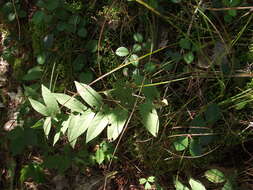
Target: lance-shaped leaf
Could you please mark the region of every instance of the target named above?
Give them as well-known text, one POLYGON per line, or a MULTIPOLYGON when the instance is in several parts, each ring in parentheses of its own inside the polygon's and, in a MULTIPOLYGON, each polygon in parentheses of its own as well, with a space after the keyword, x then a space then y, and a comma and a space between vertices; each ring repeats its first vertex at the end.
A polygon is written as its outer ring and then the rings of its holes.
POLYGON ((101 112, 99 112, 94 118, 91 123, 89 127, 88 128, 86 138, 86 143, 87 143, 99 135, 108 124, 108 120, 107 115, 101 112))
POLYGON ((88 85, 81 83, 75 81, 75 84, 77 91, 79 94, 87 104, 93 108, 98 109, 99 109, 102 104, 102 98, 100 94, 99 94, 93 89, 88 85))
POLYGON ((128 115, 127 111, 119 108, 116 108, 108 115, 109 125, 107 128, 107 134, 108 140, 114 141, 119 135, 122 131, 125 123, 128 117, 128 115))
POLYGON ((78 112, 82 112, 88 109, 87 108, 87 107, 75 98, 65 94, 61 93, 54 93, 54 95, 58 102, 62 105, 66 107, 72 111, 78 112))
POLYGON ((71 118, 70 121, 68 129, 68 134, 67 132, 68 139, 72 146, 74 148, 77 138, 85 132, 91 123, 95 115, 95 113, 90 110, 88 110, 82 114, 75 115, 71 115, 70 118, 71 118))
POLYGON ((47 138, 48 138, 49 132, 50 134, 51 126, 51 117, 46 117, 46 118, 43 125, 44 132, 47 138))
POLYGON ((159 120, 157 112, 154 106, 151 101, 147 101, 147 102, 141 105, 140 106, 140 113, 142 117, 142 122, 147 129, 152 135, 156 137, 158 133, 159 129, 159 120))
POLYGON ((59 139, 61 134, 65 134, 66 130, 67 130, 69 125, 70 117, 65 121, 64 121, 60 127, 55 130, 57 130, 55 136, 54 137, 53 146, 57 143, 59 139))
POLYGON ((34 110, 36 110, 36 111, 44 116, 49 116, 50 114, 49 115, 48 110, 46 106, 39 102, 30 98, 29 99, 29 100, 34 110))
POLYGON ((60 112, 60 110, 57 102, 55 97, 54 97, 53 93, 49 92, 51 91, 43 85, 42 86, 42 96, 49 112, 52 117, 56 115, 56 114, 60 112))

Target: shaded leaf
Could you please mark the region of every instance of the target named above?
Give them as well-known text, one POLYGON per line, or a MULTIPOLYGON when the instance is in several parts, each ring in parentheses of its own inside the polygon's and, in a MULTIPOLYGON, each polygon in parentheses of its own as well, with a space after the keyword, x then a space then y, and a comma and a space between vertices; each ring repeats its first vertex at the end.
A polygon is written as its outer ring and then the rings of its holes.
POLYGON ((158 133, 159 129, 159 118, 156 110, 154 105, 153 105, 151 101, 147 101, 147 102, 141 105, 140 106, 140 113, 142 118, 142 122, 146 128, 152 135, 156 137, 158 133))
POLYGON ((143 38, 142 34, 138 33, 135 33, 133 36, 134 40, 137 42, 142 43, 143 42, 143 38))
POLYGON ((188 64, 192 63, 194 59, 194 56, 192 52, 190 52, 186 54, 185 53, 184 58, 185 62, 188 64))
POLYGON ((55 129, 57 130, 55 136, 54 137, 53 146, 57 143, 59 139, 61 134, 65 134, 66 130, 67 130, 69 125, 70 118, 69 116, 67 120, 62 122, 62 124, 59 128, 55 129))
POLYGON ((211 104, 211 106, 210 104, 205 112, 206 121, 210 124, 213 124, 221 118, 221 111, 218 105, 216 104, 211 104))
POLYGON ((199 142, 199 139, 193 138, 190 140, 190 144, 189 149, 191 155, 194 156, 200 156, 202 153, 202 148, 199 142))
POLYGON ((87 111, 87 107, 75 98, 65 94, 61 93, 54 93, 54 95, 58 102, 62 105, 66 107, 72 111, 81 112, 85 111, 86 109, 87 111))
POLYGON ((79 94, 87 104, 93 108, 98 109, 99 109, 102 104, 102 97, 94 90, 88 85, 75 81, 76 88, 79 94))

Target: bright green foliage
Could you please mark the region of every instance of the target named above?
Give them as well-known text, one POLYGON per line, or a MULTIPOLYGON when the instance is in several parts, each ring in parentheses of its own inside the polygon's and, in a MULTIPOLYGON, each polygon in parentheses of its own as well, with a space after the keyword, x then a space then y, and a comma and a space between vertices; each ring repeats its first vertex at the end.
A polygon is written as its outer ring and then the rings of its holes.
POLYGON ((133 36, 134 40, 139 43, 142 43, 143 42, 143 38, 142 34, 138 33, 135 33, 133 36))
POLYGON ((105 141, 103 141, 99 146, 97 150, 96 151, 95 155, 95 159, 98 164, 102 164, 104 162, 108 162, 112 159, 113 155, 113 148, 111 144, 105 141))
POLYGON ((112 141, 116 140, 117 138, 121 133, 128 117, 128 115, 127 111, 122 109, 118 107, 114 109, 113 109, 109 115, 108 114, 109 125, 107 129, 107 138, 112 141))
POLYGON ((151 176, 147 178, 140 178, 139 181, 140 184, 143 184, 145 189, 151 189, 152 188, 151 184, 155 182, 155 177, 153 176, 151 176))
POLYGON ((44 132, 47 138, 48 138, 48 136, 50 132, 52 124, 51 123, 52 118, 50 117, 46 117, 46 118, 43 125, 44 132))
POLYGON ((60 110, 57 102, 55 97, 54 97, 53 93, 51 93, 49 89, 42 85, 42 96, 45 103, 47 107, 48 111, 50 115, 51 116, 53 117, 60 112, 60 110))
POLYGON ((85 132, 91 123, 95 115, 95 113, 89 110, 88 110, 82 114, 75 115, 73 114, 69 116, 70 118, 67 135, 68 137, 68 139, 72 147, 74 148, 77 138, 85 132))
POLYGON ((88 109, 87 108, 87 107, 78 100, 75 98, 65 94, 61 93, 54 93, 54 95, 58 102, 65 107, 69 109, 73 112, 83 112, 88 109))
POLYGON ((193 190, 206 190, 206 189, 202 183, 192 178, 190 178, 189 183, 192 189, 193 190))
POLYGON ((189 190, 189 188, 181 183, 178 179, 176 180, 174 180, 174 185, 176 189, 177 190, 189 190))
POLYGON ((215 183, 223 183, 225 181, 225 177, 224 175, 220 170, 216 169, 211 169, 205 172, 205 176, 210 182, 215 183))
POLYGON ((35 182, 40 183, 41 183, 45 182, 45 178, 44 174, 43 169, 40 165, 35 163, 30 163, 32 164, 26 165, 21 169, 20 174, 20 178, 19 178, 21 183, 22 183, 29 178, 32 178, 35 182))
POLYGON ((89 86, 85 84, 77 82, 75 82, 76 87, 77 91, 79 94, 88 105, 92 108, 98 110, 102 105, 102 98, 100 94, 99 94, 89 86))
POLYGON ((108 117, 107 113, 105 113, 99 112, 94 118, 87 131, 86 139, 86 143, 87 143, 99 135, 104 129, 108 124, 108 117))
POLYGON ((121 57, 127 56, 129 53, 128 49, 124 47, 119 47, 116 51, 115 53, 117 53, 115 54, 121 57))
POLYGON ((37 101, 30 98, 29 99, 29 100, 33 108, 34 109, 39 113, 43 115, 44 116, 48 116, 50 115, 46 106, 45 106, 41 103, 37 101))
POLYGON ((188 141, 188 137, 186 136, 181 136, 176 138, 178 139, 174 141, 173 144, 175 148, 177 151, 181 151, 185 150, 188 146, 189 142, 188 141))

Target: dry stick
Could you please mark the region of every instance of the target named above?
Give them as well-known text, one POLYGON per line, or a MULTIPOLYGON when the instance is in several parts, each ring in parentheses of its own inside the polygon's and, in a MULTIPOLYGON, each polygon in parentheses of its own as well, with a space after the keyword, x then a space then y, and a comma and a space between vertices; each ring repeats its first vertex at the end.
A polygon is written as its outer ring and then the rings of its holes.
POLYGON ((253 6, 248 6, 250 7, 232 7, 218 8, 205 8, 206 10, 217 11, 232 10, 245 10, 250 9, 250 11, 253 11, 253 6))
POLYGON ((185 158, 192 159, 203 157, 213 152, 219 148, 220 147, 222 146, 220 145, 217 146, 213 149, 207 152, 202 154, 203 155, 195 156, 184 156, 176 154, 172 152, 171 151, 164 148, 167 152, 174 156, 181 158, 185 158))

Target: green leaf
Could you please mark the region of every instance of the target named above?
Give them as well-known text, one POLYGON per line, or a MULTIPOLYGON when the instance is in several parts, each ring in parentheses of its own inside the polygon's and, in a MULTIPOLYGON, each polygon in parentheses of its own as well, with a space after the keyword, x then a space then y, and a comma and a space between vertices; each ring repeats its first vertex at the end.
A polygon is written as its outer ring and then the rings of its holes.
POLYGON ((129 53, 128 49, 124 47, 119 47, 116 51, 115 53, 117 53, 115 54, 121 57, 127 56, 129 53))
POLYGON ((142 47, 140 44, 134 44, 132 50, 133 48, 133 52, 136 52, 141 51, 142 47))
POLYGON ((91 124, 94 121, 92 121, 95 115, 95 113, 90 110, 88 110, 82 114, 75 115, 71 115, 70 118, 71 118, 70 121, 68 129, 68 134, 67 134, 69 142, 70 142, 73 148, 74 148, 75 144, 75 142, 79 136, 81 136, 87 129, 91 124))
POLYGON ((134 40, 137 42, 142 43, 143 42, 143 38, 142 34, 138 33, 135 33, 133 36, 134 40))
POLYGON ((85 28, 82 28, 78 30, 78 34, 79 36, 84 38, 87 37, 88 32, 87 31, 85 28))
POLYGON ((59 5, 59 0, 52 0, 54 1, 50 0, 47 0, 45 4, 46 8, 50 11, 52 11, 56 9, 59 5))
POLYGON ((149 176, 151 177, 148 177, 147 181, 153 183, 155 182, 155 177, 153 176, 149 176))
POLYGON ((138 57, 139 58, 136 54, 132 54, 129 59, 130 63, 131 61, 133 66, 134 65, 136 67, 138 67, 139 63, 138 57))
POLYGON ((123 129, 125 123, 128 117, 128 115, 127 111, 123 110, 124 109, 117 107, 119 108, 116 108, 108 115, 109 125, 107 128, 107 136, 108 140, 112 141, 116 140, 118 136, 119 136, 123 129))
POLYGON ((139 183, 142 184, 144 184, 148 181, 144 178, 140 178, 142 179, 139 179, 139 183))
POLYGON ((220 119, 222 115, 221 116, 221 111, 218 105, 216 104, 211 104, 211 106, 210 104, 205 112, 206 121, 210 124, 213 124, 220 119))
POLYGON ((54 93, 54 95, 56 99, 59 103, 72 111, 78 112, 82 112, 88 109, 87 108, 87 107, 75 98, 65 94, 61 93, 54 93))
POLYGON ((37 101, 30 98, 28 98, 34 110, 36 110, 36 111, 44 116, 49 116, 50 114, 49 115, 48 110, 46 106, 45 106, 41 103, 37 101))
POLYGON ((99 135, 107 125, 108 123, 107 115, 103 114, 105 113, 99 112, 94 118, 91 124, 89 125, 86 137, 86 143, 87 143, 99 135))
POLYGON ((97 150, 95 155, 95 159, 98 164, 100 164, 105 160, 105 156, 104 152, 102 148, 100 148, 98 149, 97 150))
POLYGON ((60 110, 57 102, 55 97, 54 97, 53 93, 49 92, 51 91, 43 85, 42 86, 42 96, 49 112, 50 114, 50 116, 54 117, 56 114, 60 112, 60 110))
POLYGON ((189 50, 191 49, 191 43, 188 39, 184 38, 182 38, 181 40, 180 38, 179 44, 181 48, 189 50))
POLYGON ((22 80, 23 80, 27 81, 40 79, 43 73, 43 69, 39 66, 36 66, 28 70, 27 74, 24 76, 23 76, 22 80))
POLYGON ((57 143, 59 139, 61 134, 65 134, 65 133, 68 128, 70 120, 70 117, 67 117, 69 118, 65 121, 63 121, 62 125, 59 127, 54 137, 53 146, 57 143))
POLYGON ((188 144, 188 137, 186 136, 179 136, 181 137, 177 137, 177 138, 173 143, 174 146, 177 151, 181 151, 185 150, 188 146, 189 142, 188 144))
POLYGON ((81 83, 75 81, 75 83, 77 91, 79 94, 87 104, 93 108, 98 109, 101 107, 102 103, 102 97, 94 90, 88 85, 81 83))
POLYGON ((190 178, 189 183, 192 189, 193 190, 206 190, 206 189, 202 183, 192 178, 190 178))
POLYGON ((226 179, 224 175, 220 170, 216 169, 211 169, 205 172, 205 176, 210 182, 215 183, 223 183, 226 179))
POLYGON ((145 190, 152 189, 152 187, 150 183, 148 182, 147 181, 144 188, 147 189, 145 190))
POLYGON ((45 12, 40 11, 36 11, 32 18, 32 22, 37 25, 43 22, 46 16, 44 13, 45 12))
POLYGON ((189 188, 181 183, 179 180, 174 180, 174 185, 176 189, 177 190, 189 190, 189 188))
POLYGON ((48 138, 49 132, 50 134, 51 126, 51 117, 46 117, 46 118, 43 125, 44 132, 47 138, 48 138))
POLYGON ((141 105, 140 106, 140 113, 142 118, 142 122, 146 128, 152 135, 156 137, 158 133, 159 129, 159 118, 156 110, 154 105, 153 105, 151 101, 147 101, 147 102, 141 105))
POLYGON ((43 54, 39 54, 37 57, 37 60, 38 64, 43 65, 45 63, 46 59, 46 54, 45 53, 41 53, 43 54))
POLYGON ((184 58, 185 62, 188 64, 192 63, 194 59, 194 56, 192 52, 190 52, 186 54, 185 53, 184 58))
POLYGON ((194 139, 193 137, 190 141, 190 143, 189 150, 191 155, 194 156, 200 156, 202 153, 202 148, 199 142, 199 139, 194 139))

